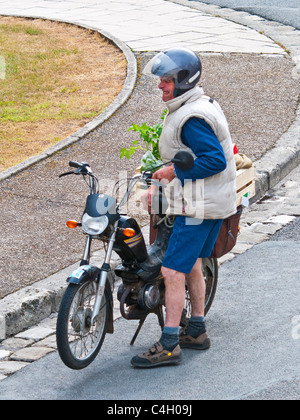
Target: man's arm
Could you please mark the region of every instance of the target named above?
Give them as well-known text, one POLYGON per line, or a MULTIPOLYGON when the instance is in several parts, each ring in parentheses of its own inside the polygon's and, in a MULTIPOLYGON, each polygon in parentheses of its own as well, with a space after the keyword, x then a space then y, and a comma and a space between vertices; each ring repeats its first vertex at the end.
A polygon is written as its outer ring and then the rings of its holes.
POLYGON ((177 176, 182 182, 186 179, 195 181, 197 179, 203 179, 217 174, 225 170, 227 166, 226 158, 222 147, 218 139, 210 126, 202 119, 194 117, 187 121, 182 130, 182 142, 190 148, 197 157, 194 162, 194 165, 192 169, 188 171, 183 171, 175 167, 175 171, 177 176))

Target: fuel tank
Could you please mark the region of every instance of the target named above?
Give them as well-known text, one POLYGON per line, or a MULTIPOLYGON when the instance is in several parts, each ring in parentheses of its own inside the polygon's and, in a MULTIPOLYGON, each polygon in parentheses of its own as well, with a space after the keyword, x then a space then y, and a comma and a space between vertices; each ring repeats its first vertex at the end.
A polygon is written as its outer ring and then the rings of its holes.
POLYGON ((127 216, 121 216, 118 227, 118 230, 114 247, 114 251, 118 253, 122 260, 129 264, 135 262, 142 263, 148 258, 148 254, 147 249, 143 235, 141 230, 136 220, 127 216), (123 234, 123 230, 127 228, 134 229, 135 235, 129 238, 123 234))

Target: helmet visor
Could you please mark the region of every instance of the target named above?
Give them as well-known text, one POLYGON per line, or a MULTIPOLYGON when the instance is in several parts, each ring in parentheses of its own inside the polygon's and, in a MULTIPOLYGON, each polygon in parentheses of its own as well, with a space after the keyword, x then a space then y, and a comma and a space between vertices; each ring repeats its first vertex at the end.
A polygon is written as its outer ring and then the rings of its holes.
POLYGON ((168 56, 164 53, 163 52, 158 54, 150 60, 143 70, 143 74, 150 76, 165 77, 171 77, 176 76, 177 72, 180 70, 177 64, 168 56))

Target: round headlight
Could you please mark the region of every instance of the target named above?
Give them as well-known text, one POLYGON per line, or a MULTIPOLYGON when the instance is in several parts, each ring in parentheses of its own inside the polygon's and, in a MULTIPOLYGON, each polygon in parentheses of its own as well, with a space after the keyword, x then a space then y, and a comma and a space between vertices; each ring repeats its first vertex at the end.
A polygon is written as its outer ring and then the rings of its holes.
POLYGON ((107 227, 109 223, 108 217, 106 216, 94 217, 89 216, 86 212, 83 216, 82 221, 82 227, 85 232, 90 235, 99 235, 103 233, 107 227))

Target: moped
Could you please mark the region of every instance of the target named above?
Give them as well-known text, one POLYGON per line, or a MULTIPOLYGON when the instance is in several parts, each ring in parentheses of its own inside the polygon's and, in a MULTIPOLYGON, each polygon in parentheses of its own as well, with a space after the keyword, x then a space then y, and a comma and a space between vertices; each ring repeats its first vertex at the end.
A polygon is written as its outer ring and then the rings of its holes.
MULTIPOLYGON (((72 228, 81 226, 86 236, 86 245, 80 267, 67 278, 68 286, 61 302, 57 320, 57 345, 59 354, 65 365, 72 369, 78 370, 87 367, 99 353, 107 333, 114 333, 113 306, 113 288, 116 278, 122 279, 117 292, 122 317, 128 320, 138 320, 139 324, 131 341, 133 345, 148 315, 156 313, 161 329, 164 325, 165 286, 161 271, 161 266, 173 228, 175 218, 165 214, 166 206, 164 202, 163 185, 156 180, 152 180, 152 172, 145 171, 135 175, 126 182, 126 193, 118 202, 115 194, 107 195, 99 192, 99 182, 88 164, 71 161, 69 165, 77 170, 60 175, 60 177, 73 174, 83 176, 88 184, 90 192, 87 198, 81 223, 70 221, 66 224, 72 228), (147 247, 140 225, 134 218, 122 213, 121 209, 128 200, 137 182, 143 182, 148 186, 154 183, 158 188, 155 222, 152 229, 156 231, 156 239, 147 247), (101 267, 90 265, 92 240, 102 240, 105 250, 105 258, 101 267), (111 258, 113 250, 117 254, 121 263, 113 270, 111 266, 111 258)), ((209 311, 215 296, 218 279, 218 263, 216 258, 203 259, 203 270, 206 286, 205 315, 209 311)), ((193 164, 193 158, 189 153, 181 151, 170 161, 182 170, 189 170, 193 164)), ((181 327, 186 326, 191 313, 191 305, 189 292, 186 285, 185 307, 181 319, 181 327)), ((114 190, 118 191, 118 184, 114 190)), ((158 169, 161 165, 153 169, 158 169)))

